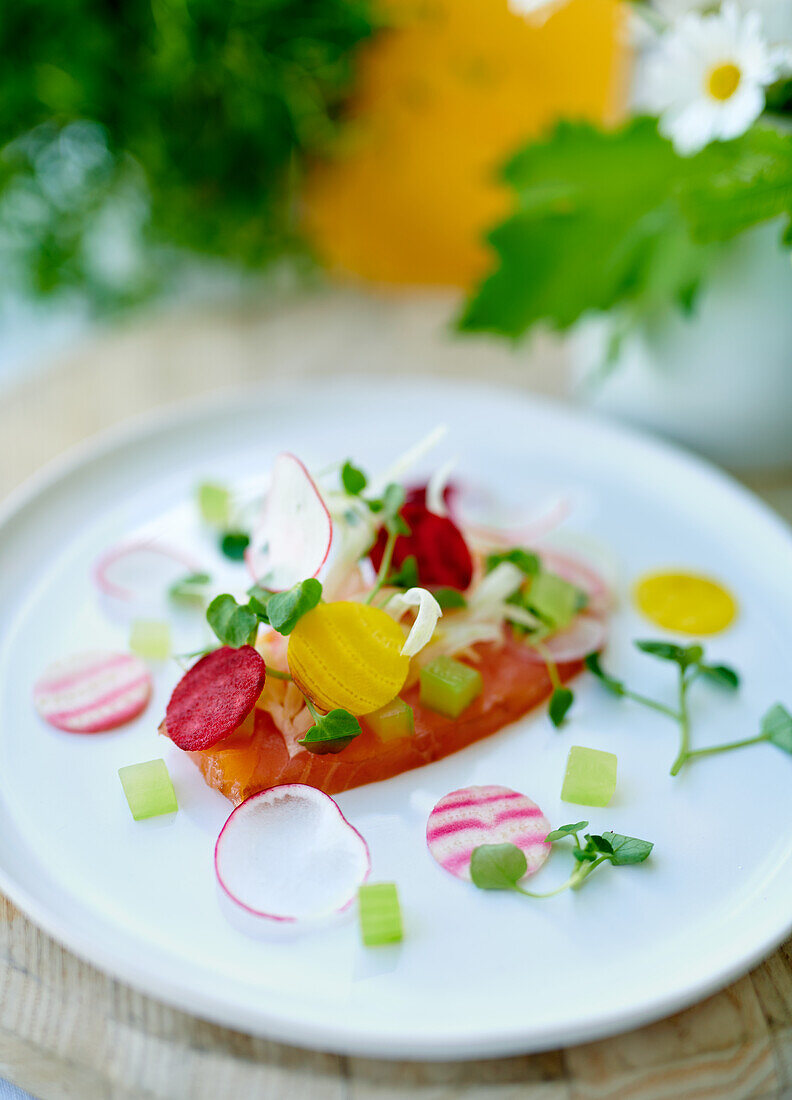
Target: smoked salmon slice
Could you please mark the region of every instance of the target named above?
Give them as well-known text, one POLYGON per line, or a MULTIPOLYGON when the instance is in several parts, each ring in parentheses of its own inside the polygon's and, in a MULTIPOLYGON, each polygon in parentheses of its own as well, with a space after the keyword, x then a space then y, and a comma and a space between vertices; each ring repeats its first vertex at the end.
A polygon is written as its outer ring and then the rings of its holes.
MULTIPOLYGON (((308 784, 331 796, 364 784, 380 781, 440 759, 494 733, 526 714, 550 696, 553 688, 545 666, 538 664, 526 645, 506 629, 502 643, 480 643, 472 646, 483 681, 483 693, 456 719, 450 719, 420 706, 418 683, 401 692, 401 697, 414 708, 415 734, 383 743, 361 718, 362 733, 339 754, 316 755, 298 743, 313 722, 295 685, 270 678, 256 706, 243 723, 223 740, 206 749, 189 753, 209 784, 235 803, 272 786, 294 783, 308 784)), ((557 665, 560 678, 566 682, 583 670, 583 662, 578 660, 557 665)), ((164 722, 159 732, 167 733, 164 722)))

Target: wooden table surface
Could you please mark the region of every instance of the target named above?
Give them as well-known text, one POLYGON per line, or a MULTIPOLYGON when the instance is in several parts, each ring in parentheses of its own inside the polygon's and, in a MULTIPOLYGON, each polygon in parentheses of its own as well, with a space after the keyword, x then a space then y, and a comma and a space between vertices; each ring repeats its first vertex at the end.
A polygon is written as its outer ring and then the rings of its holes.
MULTIPOLYGON (((453 1100, 597 1100, 614 1097, 638 1100, 792 1098, 792 941, 726 990, 667 1020, 608 1040, 542 1054, 466 1064, 394 1063, 303 1051, 214 1026, 167 1007, 129 989, 71 955, 0 898, 0 1073, 45 1100, 149 1097, 197 1100, 260 1097, 270 1100, 453 1100)), ((0 497, 69 446, 125 418, 189 396, 271 377, 304 377, 331 371, 424 371, 455 377, 486 377, 549 393, 564 393, 566 382, 559 350, 546 343, 535 347, 531 356, 486 342, 450 340, 444 326, 450 304, 441 297, 365 297, 348 290, 318 293, 306 299, 281 301, 265 309, 207 310, 139 322, 108 331, 46 371, 35 373, 0 400, 0 497)), ((750 477, 751 486, 792 520, 792 474, 750 477)))

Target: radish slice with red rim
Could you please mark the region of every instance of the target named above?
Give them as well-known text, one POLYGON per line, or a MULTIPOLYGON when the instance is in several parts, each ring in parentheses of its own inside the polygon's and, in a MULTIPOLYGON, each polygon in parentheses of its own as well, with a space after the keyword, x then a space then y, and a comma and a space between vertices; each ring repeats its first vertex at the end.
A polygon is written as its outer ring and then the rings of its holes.
POLYGON ((603 619, 595 615, 582 614, 577 617, 569 627, 546 639, 541 644, 541 649, 526 646, 527 657, 539 665, 545 663, 545 657, 549 657, 557 665, 582 660, 591 653, 600 651, 604 646, 607 639, 607 628, 603 619))
POLYGON ((215 869, 222 892, 240 909, 252 917, 281 924, 322 921, 347 910, 354 902, 359 886, 367 879, 371 866, 368 845, 359 832, 348 822, 333 799, 317 789, 301 784, 288 784, 254 794, 234 810, 223 827, 215 847, 215 869))
POLYGON ((88 651, 54 662, 34 685, 33 694, 34 703, 40 715, 51 725, 63 731, 86 734, 107 731, 130 721, 144 710, 150 699, 152 688, 151 676, 145 664, 138 657, 125 653, 88 651))
POLYGON ((153 540, 124 543, 116 546, 101 555, 94 565, 93 576, 98 588, 107 596, 126 602, 156 602, 164 599, 171 584, 185 575, 203 572, 203 567, 180 550, 153 540))
POLYGON ((439 800, 432 811, 427 822, 426 838, 429 851, 442 868, 459 878, 470 882, 470 861, 473 850, 480 845, 512 843, 524 852, 528 866, 527 875, 535 873, 546 860, 551 846, 544 839, 550 831, 551 826, 537 805, 525 795, 503 786, 489 785, 468 787, 451 792, 439 800))
POLYGON ((517 546, 528 547, 560 526, 570 513, 570 505, 568 499, 559 499, 553 502, 542 512, 528 518, 523 522, 506 526, 499 526, 475 521, 470 515, 466 517, 463 504, 454 497, 449 511, 461 528, 465 537, 492 550, 505 549, 517 546))
POLYGON ((270 589, 284 590, 304 579, 317 576, 328 557, 332 540, 333 527, 331 517, 319 490, 302 462, 291 453, 283 453, 277 457, 274 464, 271 484, 245 555, 247 564, 254 580, 270 589))

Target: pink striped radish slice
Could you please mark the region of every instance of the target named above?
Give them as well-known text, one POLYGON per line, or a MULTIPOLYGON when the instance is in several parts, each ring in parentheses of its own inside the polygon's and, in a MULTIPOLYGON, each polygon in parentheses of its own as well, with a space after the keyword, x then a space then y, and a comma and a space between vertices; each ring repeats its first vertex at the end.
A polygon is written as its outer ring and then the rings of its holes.
POLYGON ((149 701, 152 688, 151 676, 145 664, 137 657, 130 654, 92 651, 78 654, 51 664, 34 686, 33 699, 39 714, 52 726, 69 732, 92 733, 110 730, 131 720, 143 711, 149 701))
POLYGON ((545 656, 549 656, 556 664, 561 664, 581 660, 591 653, 600 651, 604 646, 607 639, 607 630, 604 620, 596 616, 581 613, 567 629, 561 631, 542 642, 541 649, 526 646, 526 657, 538 664, 545 664, 545 656))
POLYGON ((202 567, 179 550, 151 540, 120 544, 105 552, 95 563, 93 574, 97 586, 105 595, 127 602, 147 601, 152 602, 163 600, 171 584, 185 575, 202 571, 202 567))
POLYGON ((349 908, 370 871, 369 849, 363 837, 346 819, 333 799, 315 788, 300 784, 286 784, 254 794, 233 811, 220 833, 215 848, 215 870, 223 894, 248 915, 280 923, 323 920, 349 908))
POLYGON ((538 547, 536 550, 545 569, 556 574, 585 592, 588 597, 587 609, 594 614, 606 613, 610 609, 612 601, 610 589, 604 580, 588 565, 578 559, 548 548, 538 547))
POLYGON ((426 837, 430 853, 443 868, 460 879, 470 881, 470 859, 474 848, 484 844, 513 843, 525 853, 528 867, 526 874, 531 875, 540 868, 548 856, 551 847, 544 839, 552 827, 532 799, 507 787, 490 785, 469 787, 454 791, 440 799, 429 816, 426 837))
POLYGON ((283 453, 275 460, 271 485, 245 555, 248 567, 255 581, 275 590, 284 590, 304 579, 317 576, 329 554, 332 538, 332 521, 321 495, 303 463, 290 453, 283 453))

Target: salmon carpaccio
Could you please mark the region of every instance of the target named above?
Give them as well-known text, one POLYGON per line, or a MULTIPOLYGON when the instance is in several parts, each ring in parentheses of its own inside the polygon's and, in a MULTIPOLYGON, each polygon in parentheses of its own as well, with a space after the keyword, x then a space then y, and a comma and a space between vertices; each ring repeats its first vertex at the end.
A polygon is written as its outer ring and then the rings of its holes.
MULTIPOLYGON (((189 753, 209 784, 237 804, 258 791, 288 783, 304 783, 332 795, 365 784, 382 780, 440 759, 500 730, 548 698, 553 689, 546 668, 532 659, 525 646, 508 631, 502 643, 478 643, 473 648, 483 680, 483 693, 455 720, 421 707, 417 682, 400 695, 414 709, 415 735, 383 743, 361 718, 362 733, 338 754, 314 755, 298 743, 313 721, 296 686, 270 677, 254 710, 237 730, 210 748, 189 753)), ((568 680, 583 670, 581 660, 557 666, 561 679, 568 680)))

